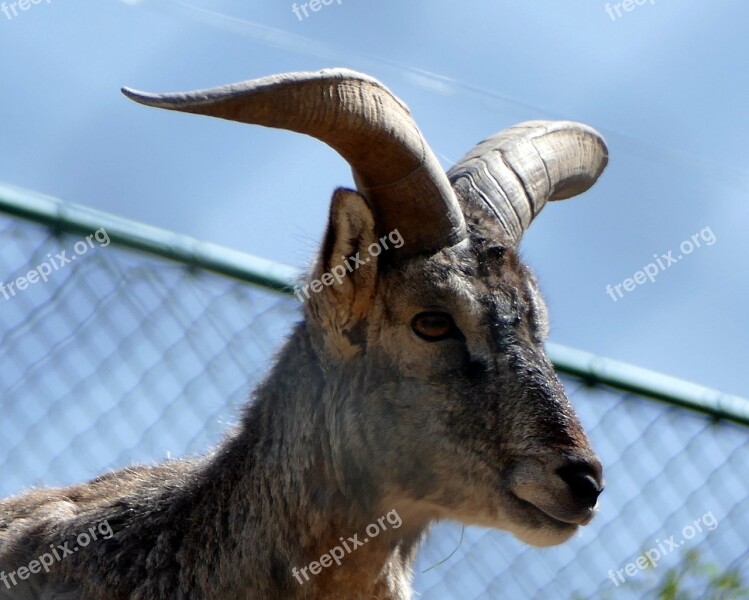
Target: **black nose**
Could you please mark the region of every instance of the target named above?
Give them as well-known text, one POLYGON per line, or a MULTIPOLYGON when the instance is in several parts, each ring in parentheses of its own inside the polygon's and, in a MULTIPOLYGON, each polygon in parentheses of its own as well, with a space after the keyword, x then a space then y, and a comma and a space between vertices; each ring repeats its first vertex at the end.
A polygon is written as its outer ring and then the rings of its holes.
POLYGON ((602 475, 602 468, 598 460, 591 461, 573 461, 557 470, 558 475, 566 482, 576 500, 580 503, 591 507, 595 505, 598 497, 604 489, 604 485, 602 475))

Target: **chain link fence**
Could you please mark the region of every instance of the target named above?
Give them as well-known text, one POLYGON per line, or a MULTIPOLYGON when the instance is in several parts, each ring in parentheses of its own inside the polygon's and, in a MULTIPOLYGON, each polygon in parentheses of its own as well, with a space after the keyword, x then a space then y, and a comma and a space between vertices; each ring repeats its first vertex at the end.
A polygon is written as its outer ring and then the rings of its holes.
MULTIPOLYGON (((278 280, 237 269, 220 269, 193 253, 180 262, 159 257, 174 251, 173 244, 153 244, 160 252, 135 251, 108 234, 89 238, 97 229, 64 217, 61 204, 43 225, 18 216, 20 211, 0 208, 0 338, 0 497, 16 493, 31 485, 67 485, 128 464, 200 453, 216 443, 266 369, 290 324, 300 317, 298 301, 279 292, 278 280)), ((605 466, 608 483, 599 516, 567 545, 547 549, 528 548, 502 532, 450 524, 436 525, 419 555, 414 584, 415 598, 442 599, 501 598, 653 598, 656 585, 692 550, 722 572, 734 570, 745 579, 749 573, 749 429, 739 424, 602 384, 593 377, 563 376, 564 384, 605 466), (637 564, 638 556, 656 548, 660 556, 643 569, 637 564)), ((689 598, 707 597, 697 583, 689 598)))

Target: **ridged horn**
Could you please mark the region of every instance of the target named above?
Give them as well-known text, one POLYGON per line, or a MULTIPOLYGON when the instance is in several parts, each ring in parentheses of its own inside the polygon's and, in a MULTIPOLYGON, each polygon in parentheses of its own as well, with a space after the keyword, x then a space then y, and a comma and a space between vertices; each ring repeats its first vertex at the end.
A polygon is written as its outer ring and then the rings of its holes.
POLYGON ((608 162, 608 151, 602 136, 595 130, 581 123, 565 121, 529 121, 504 130, 479 144, 450 169, 447 174, 460 201, 472 201, 482 203, 493 213, 516 245, 532 221, 537 216, 548 200, 561 200, 580 194, 593 186, 608 162))
POLYGON ((399 258, 432 253, 465 238, 465 223, 460 206, 444 171, 423 137, 406 106, 376 79, 345 69, 331 69, 317 72, 302 72, 283 74, 215 88, 184 93, 150 94, 123 88, 123 93, 136 102, 155 107, 212 116, 239 122, 289 130, 309 135, 330 145, 351 165, 358 190, 368 199, 375 213, 381 235, 397 229, 406 243, 396 252, 399 258))

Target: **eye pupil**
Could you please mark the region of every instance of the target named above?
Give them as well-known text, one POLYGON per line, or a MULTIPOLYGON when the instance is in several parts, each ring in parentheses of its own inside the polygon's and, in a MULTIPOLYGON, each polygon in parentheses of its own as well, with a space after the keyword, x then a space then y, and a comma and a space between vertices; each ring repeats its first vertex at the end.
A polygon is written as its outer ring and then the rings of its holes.
POLYGON ((450 315, 446 313, 432 312, 428 313, 422 313, 413 318, 412 328, 419 337, 428 341, 437 341, 449 337, 455 333, 456 328, 450 315))
POLYGON ((425 317, 420 321, 421 327, 425 330, 429 332, 438 333, 446 331, 449 327, 449 322, 445 319, 441 317, 425 317))

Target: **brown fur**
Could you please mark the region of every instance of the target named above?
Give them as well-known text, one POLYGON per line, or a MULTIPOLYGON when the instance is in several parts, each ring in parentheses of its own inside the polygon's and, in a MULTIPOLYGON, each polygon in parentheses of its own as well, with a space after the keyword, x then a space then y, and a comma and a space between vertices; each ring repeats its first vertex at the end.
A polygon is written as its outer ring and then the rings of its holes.
MULTIPOLYGON (((532 544, 558 544, 573 534, 578 525, 551 519, 549 512, 580 521, 581 506, 554 472, 567 461, 598 463, 542 347, 547 327, 545 309, 533 278, 497 226, 479 207, 463 202, 471 238, 451 248, 395 266, 383 255, 309 298, 304 320, 295 327, 263 384, 254 393, 239 425, 213 453, 200 459, 124 469, 79 486, 48 490, 40 489, 0 502, 0 569, 9 574, 49 551, 50 544, 75 543, 76 535, 106 520, 114 533, 55 563, 49 573, 36 573, 9 591, 0 582, 0 597, 103 600, 220 599, 410 599, 410 574, 415 552, 430 523, 445 518, 506 529, 532 544), (388 529, 301 586, 292 575, 292 567, 302 568, 391 510, 397 510, 403 526, 388 529), (416 313, 437 308, 451 314, 463 337, 428 343, 414 335, 410 323, 416 313), (531 504, 517 495, 536 494, 531 504)), ((362 196, 341 189, 335 195, 325 242, 313 278, 376 240, 374 218, 362 196)))

